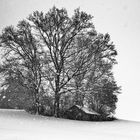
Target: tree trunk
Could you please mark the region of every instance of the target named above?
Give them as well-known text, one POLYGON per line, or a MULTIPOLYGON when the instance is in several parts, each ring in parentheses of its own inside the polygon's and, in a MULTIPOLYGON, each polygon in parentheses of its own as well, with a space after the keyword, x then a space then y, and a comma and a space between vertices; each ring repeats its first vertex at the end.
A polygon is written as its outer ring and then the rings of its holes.
POLYGON ((59 105, 59 101, 60 97, 59 92, 60 91, 59 84, 59 77, 60 79, 59 75, 57 75, 55 81, 55 85, 56 89, 55 90, 55 96, 54 109, 54 115, 55 117, 59 117, 59 111, 60 113, 59 105))
POLYGON ((34 96, 35 98, 35 102, 36 114, 40 115, 38 114, 40 114, 40 109, 38 108, 40 108, 38 95, 38 90, 35 90, 34 96))
POLYGON ((60 98, 58 94, 56 94, 55 97, 54 112, 54 116, 57 117, 59 117, 60 113, 59 115, 60 112, 59 105, 59 98, 60 98))
POLYGON ((38 99, 36 99, 36 114, 39 115, 40 113, 40 107, 38 99))

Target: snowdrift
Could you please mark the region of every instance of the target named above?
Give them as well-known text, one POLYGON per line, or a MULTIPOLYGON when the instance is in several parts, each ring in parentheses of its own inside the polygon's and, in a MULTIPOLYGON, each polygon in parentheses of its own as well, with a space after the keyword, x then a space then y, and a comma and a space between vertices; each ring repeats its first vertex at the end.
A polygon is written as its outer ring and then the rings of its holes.
POLYGON ((136 122, 123 120, 119 120, 108 122, 89 122, 75 121, 62 119, 58 119, 51 117, 47 117, 35 115, 28 114, 27 112, 20 110, 11 110, 1 109, 0 112, 0 140, 78 140, 76 139, 83 140, 140 140, 140 122, 136 122))

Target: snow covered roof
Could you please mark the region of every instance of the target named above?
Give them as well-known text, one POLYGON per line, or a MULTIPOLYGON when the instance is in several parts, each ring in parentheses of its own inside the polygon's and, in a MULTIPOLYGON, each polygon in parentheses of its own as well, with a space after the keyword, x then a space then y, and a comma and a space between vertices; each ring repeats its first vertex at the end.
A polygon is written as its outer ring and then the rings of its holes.
POLYGON ((85 113, 90 114, 97 115, 101 115, 95 111, 91 110, 93 111, 89 111, 89 109, 85 107, 82 107, 78 105, 76 105, 79 109, 83 110, 85 113))

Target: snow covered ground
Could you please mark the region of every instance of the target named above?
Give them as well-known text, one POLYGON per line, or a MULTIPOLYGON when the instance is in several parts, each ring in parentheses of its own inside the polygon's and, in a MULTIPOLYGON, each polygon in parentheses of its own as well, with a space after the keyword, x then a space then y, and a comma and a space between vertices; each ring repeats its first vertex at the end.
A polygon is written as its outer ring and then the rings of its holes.
POLYGON ((23 111, 13 110, 4 110, 0 109, 0 140, 140 140, 140 122, 136 122, 121 120, 119 120, 111 122, 85 122, 68 120, 62 119, 58 119, 51 117, 46 117, 34 115, 31 115, 23 111))

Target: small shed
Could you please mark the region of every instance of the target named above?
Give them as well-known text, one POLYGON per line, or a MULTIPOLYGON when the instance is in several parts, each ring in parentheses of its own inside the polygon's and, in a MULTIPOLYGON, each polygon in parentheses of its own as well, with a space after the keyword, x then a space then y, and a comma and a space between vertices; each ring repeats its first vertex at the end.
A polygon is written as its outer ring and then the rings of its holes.
POLYGON ((91 121, 98 120, 100 116, 100 114, 94 111, 89 111, 89 109, 85 107, 82 107, 78 105, 75 105, 71 107, 66 111, 65 112, 64 114, 65 118, 75 120, 91 121))

